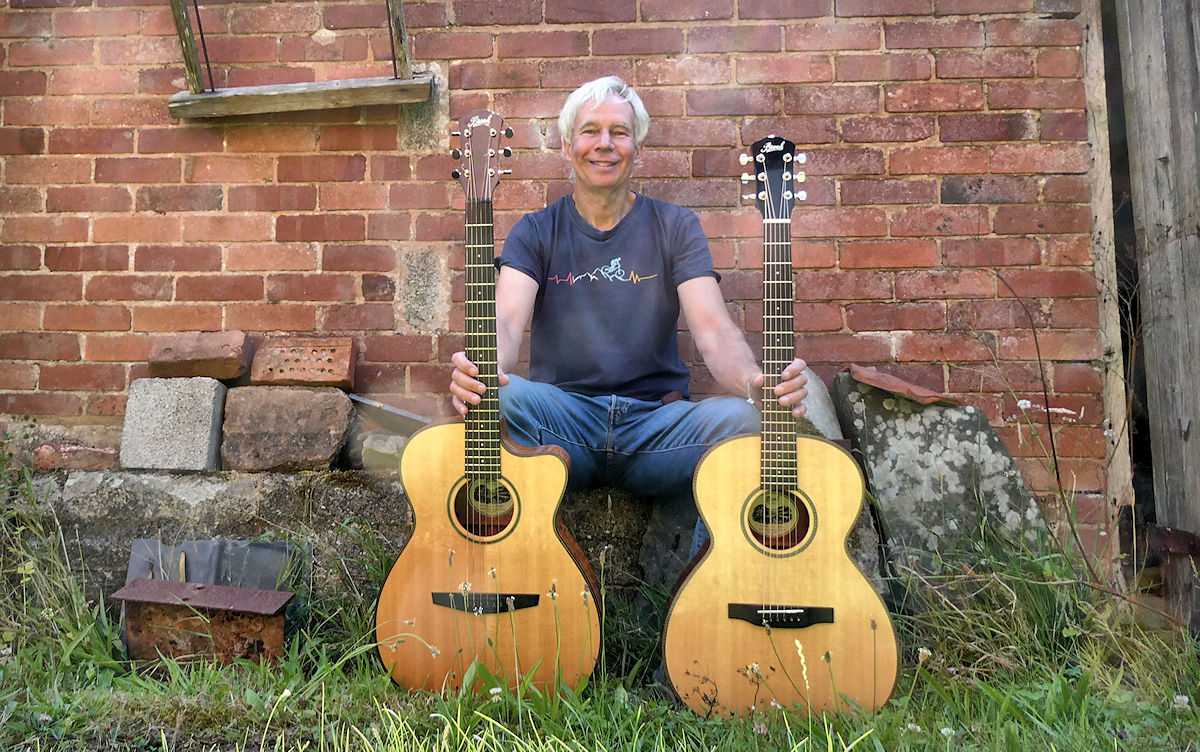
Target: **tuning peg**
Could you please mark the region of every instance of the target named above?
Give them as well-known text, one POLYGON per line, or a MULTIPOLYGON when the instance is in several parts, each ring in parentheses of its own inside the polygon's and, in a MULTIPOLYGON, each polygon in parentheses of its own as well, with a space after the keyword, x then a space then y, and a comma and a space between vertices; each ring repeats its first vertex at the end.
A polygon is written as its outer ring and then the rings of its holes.
POLYGON ((740 197, 744 200, 753 200, 757 198, 756 194, 744 194, 740 197))
POLYGON ((747 154, 743 153, 739 155, 739 161, 741 165, 746 165, 750 163, 751 157, 747 154))
POLYGON ((798 163, 802 164, 806 163, 807 159, 807 153, 801 152, 796 154, 796 158, 798 163))
POLYGON ((506 127, 504 132, 504 136, 511 139, 515 133, 511 127, 506 127))
POLYGON ((456 159, 456 160, 461 158, 462 154, 460 149, 455 148, 451 150, 450 154, 451 154, 452 158, 456 159))
POLYGON ((502 156, 507 157, 511 157, 513 153, 511 148, 506 146, 502 148, 501 152, 502 156))
POLYGON ((743 172, 741 176, 741 182, 748 183, 754 180, 754 176, 748 173, 743 172))
POLYGON ((498 171, 498 174, 505 175, 511 175, 513 170, 509 169, 502 169, 498 171))
POLYGON ((795 173, 794 178, 795 182, 805 182, 806 178, 806 173, 802 171, 795 173))
POLYGON ((454 169, 451 173, 452 178, 457 179, 459 179, 462 175, 462 174, 459 169, 454 169))
POLYGON ((807 192, 802 190, 796 193, 796 200, 803 201, 807 200, 807 192))

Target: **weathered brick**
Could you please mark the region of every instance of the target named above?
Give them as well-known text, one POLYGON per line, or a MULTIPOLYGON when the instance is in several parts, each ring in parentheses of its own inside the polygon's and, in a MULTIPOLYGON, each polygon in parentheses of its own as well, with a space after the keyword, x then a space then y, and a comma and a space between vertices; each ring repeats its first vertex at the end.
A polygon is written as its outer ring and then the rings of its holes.
POLYGON ((838 363, 853 362, 864 364, 892 361, 892 351, 891 337, 887 334, 803 333, 796 336, 796 351, 810 363, 838 363))
POLYGON ((1054 19, 1035 19, 993 18, 986 22, 986 31, 989 45, 998 46, 1023 46, 1028 47, 1077 46, 1083 43, 1083 28, 1081 23, 1076 20, 1054 19))
POLYGON ((840 17, 867 16, 929 15, 933 10, 932 0, 835 0, 836 14, 840 17))
POLYGON ((136 305, 132 309, 132 331, 215 331, 221 329, 222 310, 218 305, 171 304, 136 305))
POLYGON ((641 17, 643 21, 655 22, 660 21, 674 21, 701 20, 705 21, 729 19, 733 16, 734 6, 733 0, 641 0, 641 17))
POLYGON ((913 207, 902 210, 893 217, 891 223, 891 233, 895 236, 983 235, 989 231, 987 207, 969 207, 957 208, 936 206, 934 207, 913 207))
POLYGON ((181 176, 181 163, 179 157, 100 157, 95 160, 95 180, 99 183, 178 183, 181 176))
POLYGON ((263 156, 258 157, 240 154, 236 155, 220 154, 201 154, 188 157, 185 170, 185 183, 225 184, 272 182, 276 179, 274 159, 263 156))
POLYGON ((841 197, 843 205, 910 204, 931 203, 937 199, 937 184, 932 180, 900 180, 894 179, 874 180, 855 179, 841 181, 841 197))
POLYGON ((459 89, 535 88, 539 86, 540 80, 539 66, 535 63, 527 61, 498 63, 493 61, 482 62, 476 61, 456 61, 451 64, 449 76, 450 86, 459 89))
POLYGON ((317 206, 317 190, 314 185, 237 185, 228 187, 229 203, 229 212, 270 212, 315 210, 317 206))
POLYGON ((1034 57, 1032 52, 1022 49, 999 48, 999 49, 967 50, 956 49, 944 50, 934 50, 938 78, 952 79, 965 78, 1031 78, 1035 73, 1034 57))
POLYGON ((974 110, 982 109, 984 101, 984 92, 981 84, 972 83, 914 83, 889 85, 884 87, 884 106, 888 112, 928 112, 974 110))
POLYGON ((317 269, 317 252, 313 245, 308 243, 289 243, 239 244, 235 243, 228 246, 226 250, 226 269, 230 271, 310 271, 317 269))
POLYGON ((1100 326, 1100 316, 1099 303, 1096 296, 1089 297, 1054 301, 1051 306, 1050 316, 1051 326, 1063 329, 1094 329, 1100 326))
POLYGON ((914 331, 943 329, 946 324, 945 303, 937 302, 905 303, 883 302, 874 303, 854 303, 846 306, 846 324, 853 331, 888 331, 903 330, 914 331))
POLYGON ((988 89, 988 106, 995 109, 1083 109, 1087 103, 1083 82, 1078 80, 1049 80, 1021 81, 1005 80, 990 83, 988 89))
POLYGON ((0 237, 6 243, 12 242, 21 243, 67 243, 87 241, 90 223, 87 217, 62 215, 31 215, 5 218, 0 237))
POLYGON ((1029 329, 1033 327, 1046 327, 1049 323, 1049 316, 1041 307, 1030 302, 1007 299, 957 301, 950 304, 948 311, 949 324, 952 328, 1001 330, 1006 329, 1029 329))
POLYGON ((127 331, 130 326, 130 313, 127 307, 120 305, 100 305, 90 303, 78 305, 47 305, 43 318, 43 328, 47 331, 127 331))
POLYGON ((846 118, 841 122, 842 136, 846 142, 904 142, 921 141, 934 135, 936 122, 932 116, 924 115, 889 115, 880 117, 872 116, 868 117, 846 118))
POLYGON ((31 391, 37 387, 38 366, 30 363, 0 362, 0 390, 8 390, 31 391))
POLYGON ((0 127, 0 154, 37 154, 45 151, 46 138, 43 130, 39 128, 21 127, 0 127))
POLYGON ((52 68, 60 66, 90 65, 95 63, 95 53, 93 39, 64 39, 51 37, 47 39, 15 41, 8 45, 7 66, 14 68, 30 67, 41 68, 52 68))
POLYGON ((792 224, 792 235, 797 238, 856 237, 878 237, 886 234, 887 217, 883 211, 878 209, 848 208, 815 208, 801 210, 793 213, 792 224))
POLYGON ((1005 13, 1026 12, 1032 9, 1033 0, 934 0, 934 15, 947 15, 989 13, 1005 13))
POLYGON ((276 218, 275 239, 282 242, 293 241, 345 241, 366 239, 366 221, 364 216, 357 214, 302 214, 300 215, 282 215, 276 218))
POLYGON ((766 115, 779 114, 781 110, 781 98, 777 89, 757 87, 740 87, 736 88, 698 88, 687 93, 688 114, 692 116, 754 114, 766 115))
POLYGON ((964 298, 989 298, 995 296, 997 287, 995 278, 990 272, 983 270, 922 270, 897 272, 895 276, 895 294, 898 300, 938 300, 964 298))
POLYGON ((26 97, 46 94, 48 77, 44 71, 22 71, 0 70, 0 96, 11 97, 21 96, 26 97))
POLYGON ((133 200, 128 187, 87 185, 85 186, 56 186, 48 188, 46 192, 46 211, 51 212, 127 212, 132 209, 133 200))
POLYGON ((262 300, 264 288, 262 277, 257 276, 224 274, 222 275, 191 275, 179 277, 176 282, 175 301, 221 301, 244 300, 262 300))
POLYGON ((72 333, 22 332, 0 332, 0 352, 4 352, 6 358, 14 360, 47 361, 76 361, 80 359, 79 335, 72 333))
POLYGON ((81 276, 76 274, 34 273, 11 274, 0 277, 0 300, 39 300, 43 301, 66 300, 81 300, 82 284, 81 276))
POLYGON ((394 330, 396 323, 394 306, 389 303, 373 302, 371 303, 352 303, 329 306, 325 309, 321 322, 321 330, 330 332, 394 330))
POLYGON ((418 59, 451 59, 486 58, 492 56, 494 38, 493 34, 482 32, 419 32, 411 35, 413 55, 418 59))
POLYGON ((932 76, 932 63, 927 55, 911 53, 883 54, 841 54, 836 57, 836 81, 879 81, 926 80, 932 76))
POLYGON ((318 301, 347 301, 354 300, 356 292, 354 277, 347 275, 322 274, 318 275, 298 274, 276 274, 268 276, 266 290, 268 300, 318 301))
POLYGON ((675 28, 640 28, 618 30, 614 29, 599 29, 592 33, 592 54, 599 55, 679 54, 685 51, 685 36, 683 30, 675 28))
POLYGON ((913 332, 897 332, 895 340, 896 360, 901 361, 992 361, 995 356, 990 338, 984 334, 913 332))
POLYGON ((421 335, 410 335, 389 334, 385 335, 369 335, 363 338, 362 359, 371 362, 421 362, 430 360, 434 356, 433 345, 429 336, 421 335))
POLYGON ((785 92, 785 111, 790 114, 854 114, 873 113, 879 110, 880 94, 879 87, 872 85, 808 85, 801 87, 789 87, 785 92))
POLYGON ((543 0, 494 0, 488 3, 468 2, 456 0, 453 4, 454 16, 457 24, 464 26, 514 25, 536 24, 542 22, 543 0))
POLYGON ((890 273, 878 271, 816 271, 802 270, 795 273, 795 283, 799 300, 809 301, 860 300, 886 300, 892 298, 892 277, 890 273))
POLYGON ((89 333, 84 336, 83 359, 92 362, 143 362, 148 360, 152 337, 144 334, 127 334, 89 333))
POLYGON ((962 19, 947 21, 910 21, 890 22, 884 24, 884 42, 889 49, 931 49, 977 47, 982 47, 985 40, 982 23, 970 20, 962 19))
POLYGON ((67 363, 40 364, 38 385, 40 389, 48 391, 82 391, 123 390, 126 386, 124 366, 114 364, 92 363, 67 363))
POLYGON ((48 153, 81 154, 104 154, 129 153, 133 152, 134 133, 131 128, 57 128, 50 131, 47 147, 48 153))
POLYGON ((216 245, 147 245, 136 248, 134 260, 134 271, 184 272, 189 271, 218 271, 221 265, 221 248, 216 245))
POLYGON ((1088 128, 1086 112, 1078 112, 1046 112, 1042 114, 1041 121, 1042 127, 1041 131, 1043 139, 1049 141, 1088 141, 1088 128))
POLYGON ((311 332, 316 329, 316 306, 301 304, 271 303, 269 304, 229 304, 224 307, 226 326, 248 331, 278 331, 311 332))
POLYGON ((877 240, 845 242, 841 245, 839 264, 842 269, 865 268, 900 268, 931 267, 939 264, 939 254, 936 242, 929 240, 877 240))
POLYGON ((830 51, 873 50, 880 49, 882 38, 882 24, 878 22, 837 22, 797 23, 785 27, 785 49, 789 51, 830 51))
MULTIPOLYGON (((590 40, 587 32, 563 30, 545 31, 514 32, 501 35, 497 40, 497 56, 503 59, 512 58, 573 57, 587 56, 590 51, 590 40)), ((470 57, 486 57, 486 55, 452 55, 457 58, 470 57)))
POLYGON ((729 52, 778 52, 782 49, 783 39, 783 31, 781 26, 773 24, 750 26, 702 26, 689 29, 687 40, 687 52, 694 54, 729 52))
POLYGON ((42 261, 42 252, 38 246, 28 245, 5 244, 0 246, 0 270, 23 270, 27 271, 40 269, 42 261))
POLYGON ((1037 134, 1036 120, 1030 113, 974 113, 972 114, 947 114, 938 116, 941 141, 949 143, 967 141, 1006 141, 1035 139, 1037 134))
POLYGON ((744 19, 764 19, 768 20, 781 19, 821 18, 830 15, 832 8, 832 0, 739 0, 738 7, 738 17, 744 19))
POLYGON ((85 299, 92 301, 107 300, 170 300, 173 289, 173 280, 167 275, 95 274, 90 277, 85 287, 85 299))
POLYGON ((943 241, 942 247, 945 265, 959 267, 984 267, 1025 265, 1030 266, 1038 264, 1041 258, 1040 249, 1036 241, 1031 238, 985 238, 957 239, 949 238, 943 241))
POLYGON ((637 20, 637 0, 615 0, 601 4, 580 0, 545 0, 545 21, 550 24, 559 23, 607 23, 632 22, 637 20))
POLYGON ((1050 234, 1081 233, 1090 231, 1092 224, 1092 215, 1089 207, 1085 206, 1002 206, 997 208, 993 223, 996 234, 1050 234))
POLYGON ((15 392, 0 395, 0 414, 23 415, 81 415, 83 410, 83 401, 78 395, 70 394, 35 392, 15 392))
POLYGON ((952 174, 985 172, 988 168, 989 155, 985 149, 975 147, 942 146, 938 147, 923 147, 901 148, 892 152, 889 163, 890 172, 895 175, 916 174, 952 174))
POLYGON ((1002 276, 1004 282, 999 289, 999 295, 1003 297, 1012 296, 1024 298, 1064 298, 1088 296, 1094 299, 1098 289, 1098 284, 1094 275, 1088 271, 1071 269, 1044 269, 1030 270, 1012 269, 1003 271, 1002 276))
POLYGON ((278 164, 278 177, 280 181, 291 182, 354 181, 362 181, 366 175, 366 158, 362 153, 348 156, 330 155, 280 156, 278 164))
POLYGON ((208 186, 200 185, 188 186, 169 185, 139 186, 136 195, 136 211, 171 212, 204 211, 217 211, 222 208, 223 192, 220 186, 208 186))
POLYGON ((1027 177, 1013 177, 989 175, 964 177, 948 176, 942 181, 941 200, 942 204, 1032 203, 1036 203, 1038 196, 1038 186, 1035 179, 1027 177))

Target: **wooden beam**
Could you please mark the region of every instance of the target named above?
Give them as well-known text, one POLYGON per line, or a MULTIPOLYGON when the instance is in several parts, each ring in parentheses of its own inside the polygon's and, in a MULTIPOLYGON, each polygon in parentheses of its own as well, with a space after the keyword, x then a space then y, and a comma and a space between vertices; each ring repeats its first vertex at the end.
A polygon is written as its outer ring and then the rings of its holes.
POLYGON ((171 9, 181 48, 189 90, 194 94, 204 91, 200 70, 200 62, 197 48, 187 9, 186 0, 170 0, 171 9))
POLYGON ((412 74, 408 50, 408 37, 403 8, 403 0, 387 0, 388 15, 394 56, 394 67, 396 77, 402 79, 412 79, 412 74))
POLYGON ((205 118, 267 113, 423 102, 429 101, 432 93, 432 75, 421 74, 414 78, 404 79, 381 77, 320 82, 246 87, 202 93, 181 92, 169 98, 168 109, 171 115, 178 118, 205 118))
MULTIPOLYGON (((1191 0, 1115 0, 1122 65, 1139 276, 1157 524, 1200 534, 1200 391, 1195 387, 1200 363, 1200 299, 1195 285, 1200 276, 1200 142, 1195 114, 1200 110, 1200 6, 1191 0)), ((1168 562, 1168 597, 1183 620, 1200 629, 1200 589, 1187 556, 1168 562)))

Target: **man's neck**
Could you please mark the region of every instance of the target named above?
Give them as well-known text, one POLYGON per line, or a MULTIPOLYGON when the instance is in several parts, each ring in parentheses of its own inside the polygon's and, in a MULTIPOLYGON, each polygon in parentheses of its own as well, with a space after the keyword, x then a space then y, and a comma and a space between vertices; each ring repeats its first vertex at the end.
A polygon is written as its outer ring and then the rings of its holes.
POLYGON ((625 187, 618 191, 600 194, 591 191, 583 192, 576 190, 572 196, 577 210, 583 219, 598 230, 609 230, 616 226, 620 221, 632 208, 637 195, 625 187))

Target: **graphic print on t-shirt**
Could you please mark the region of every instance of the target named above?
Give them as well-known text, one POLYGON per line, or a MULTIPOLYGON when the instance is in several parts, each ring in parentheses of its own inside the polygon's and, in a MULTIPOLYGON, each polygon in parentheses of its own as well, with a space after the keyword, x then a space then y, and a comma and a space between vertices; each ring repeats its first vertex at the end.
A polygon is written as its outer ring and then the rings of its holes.
POLYGON ((621 257, 614 257, 606 266, 597 267, 591 271, 577 275, 573 271, 565 277, 554 275, 549 276, 547 280, 560 284, 573 285, 577 282, 586 279, 594 281, 598 281, 602 278, 614 282, 628 282, 634 284, 646 280, 653 279, 659 275, 641 276, 634 272, 625 272, 621 266, 621 257))

